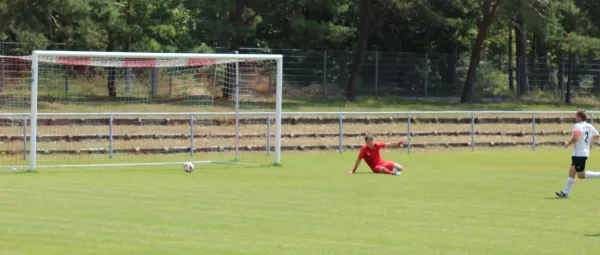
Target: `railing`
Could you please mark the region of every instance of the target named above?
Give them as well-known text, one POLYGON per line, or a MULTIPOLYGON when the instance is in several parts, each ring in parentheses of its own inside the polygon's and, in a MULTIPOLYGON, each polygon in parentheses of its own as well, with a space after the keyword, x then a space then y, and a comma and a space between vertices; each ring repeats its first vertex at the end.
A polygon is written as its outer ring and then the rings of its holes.
MULTIPOLYGON (((522 146, 528 144, 534 151, 538 145, 561 145, 563 141, 539 141, 537 136, 547 136, 564 137, 570 135, 570 126, 573 121, 573 111, 413 111, 409 112, 284 112, 282 119, 283 140, 306 139, 313 144, 302 144, 282 143, 282 150, 334 150, 341 153, 348 149, 358 149, 362 144, 357 142, 365 132, 381 136, 400 138, 406 136, 406 152, 411 153, 414 148, 443 147, 458 148, 463 146, 475 152, 478 144, 484 146, 522 146), (437 143, 414 143, 412 140, 419 137, 434 137, 447 140, 437 143), (509 142, 503 141, 509 137, 525 138, 531 135, 531 141, 509 142), (489 137, 499 137, 501 141, 478 141, 478 136, 489 137), (453 137, 470 137, 461 142, 453 143, 448 141, 453 137), (318 144, 329 138, 337 138, 337 145, 330 140, 323 144, 318 144), (478 130, 479 125, 493 128, 487 131, 478 130), (437 125, 443 130, 431 129, 428 125, 437 125), (515 128, 519 131, 506 131, 515 128), (399 129, 405 125, 404 131, 399 129)), ((195 112, 161 113, 134 112, 130 113, 38 113, 38 125, 56 129, 59 134, 48 135, 39 130, 38 143, 51 142, 72 142, 83 141, 87 139, 105 141, 107 147, 98 151, 86 148, 56 149, 38 149, 38 153, 59 153, 74 154, 73 150, 95 153, 107 154, 110 159, 117 153, 192 153, 206 151, 215 151, 215 146, 199 147, 195 139, 202 138, 221 141, 219 151, 245 150, 250 151, 262 150, 269 155, 273 149, 272 143, 273 135, 272 129, 274 112, 239 112, 240 126, 245 127, 253 126, 255 131, 243 130, 240 139, 254 139, 250 144, 238 146, 238 142, 226 146, 233 139, 238 140, 234 130, 227 121, 235 116, 235 112, 195 112), (115 141, 140 140, 148 139, 181 140, 188 139, 188 145, 183 147, 135 148, 125 148, 115 149, 115 141), (157 130, 161 125, 173 130, 179 128, 184 131, 188 125, 188 133, 135 133, 115 132, 116 128, 128 127, 141 128, 145 131, 157 130), (62 127, 76 128, 79 133, 61 133, 62 127), (85 133, 92 126, 101 127, 102 132, 85 133), (213 131, 209 130, 204 127, 214 127, 213 131)), ((27 159, 29 137, 28 133, 29 113, 0 113, 0 130, 10 130, 5 133, 0 133, 0 154, 23 154, 23 159, 27 159), (2 148, 2 144, 14 144, 22 142, 22 148, 18 151, 8 148, 2 148), (23 133, 16 133, 20 129, 23 133)), ((600 111, 592 111, 589 120, 592 124, 600 111)))

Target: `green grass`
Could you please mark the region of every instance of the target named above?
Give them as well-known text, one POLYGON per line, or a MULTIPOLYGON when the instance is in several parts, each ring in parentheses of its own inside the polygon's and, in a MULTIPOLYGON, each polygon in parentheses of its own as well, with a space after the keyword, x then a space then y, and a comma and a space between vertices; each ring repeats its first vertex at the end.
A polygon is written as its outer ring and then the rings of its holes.
MULTIPOLYGON (((200 165, 192 175, 184 174, 181 166, 138 168, 43 169, 35 173, 0 173, 0 254, 125 254, 277 254, 515 254, 596 254, 600 233, 597 217, 600 180, 576 181, 570 200, 553 199, 553 192, 563 188, 571 153, 563 150, 542 150, 537 152, 507 151, 404 154, 389 152, 384 154, 385 158, 402 162, 408 170, 400 177, 369 174, 363 164, 361 174, 347 175, 356 153, 334 154, 285 154, 283 167, 254 167, 211 165, 200 165)), ((588 169, 600 169, 600 163, 591 158, 588 169)))
MULTIPOLYGON (((585 109, 590 110, 597 109, 600 103, 595 101, 569 105, 555 102, 478 102, 466 104, 461 104, 457 101, 441 100, 416 100, 392 98, 363 98, 353 102, 335 99, 322 99, 318 98, 297 100, 289 99, 284 100, 283 107, 284 111, 407 111, 474 110, 567 110, 585 109)), ((87 99, 83 101, 67 103, 59 100, 39 101, 39 112, 191 112, 214 111, 234 111, 232 102, 215 101, 214 106, 204 106, 210 102, 205 100, 204 105, 196 105, 203 99, 190 97, 185 102, 167 98, 154 101, 143 101, 133 98, 119 98, 115 99, 101 98, 87 99)), ((274 101, 241 102, 242 110, 251 111, 275 111, 274 101)), ((0 112, 29 112, 29 102, 13 103, 14 107, 3 107, 0 112)))

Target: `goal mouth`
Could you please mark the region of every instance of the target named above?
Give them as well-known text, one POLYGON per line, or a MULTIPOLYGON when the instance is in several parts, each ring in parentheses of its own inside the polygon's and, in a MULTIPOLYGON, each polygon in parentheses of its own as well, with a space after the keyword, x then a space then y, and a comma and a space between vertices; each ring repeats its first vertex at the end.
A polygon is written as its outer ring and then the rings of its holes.
POLYGON ((0 113, 0 126, 7 127, 6 143, 0 143, 0 158, 7 159, 10 165, 23 166, 24 160, 28 160, 30 169, 54 167, 85 166, 143 166, 177 164, 183 162, 247 165, 279 164, 280 159, 282 55, 228 54, 204 54, 46 51, 35 51, 31 56, 13 57, 0 56, 3 78, 10 77, 12 82, 2 87, 0 105, 6 105, 11 114, 0 113))

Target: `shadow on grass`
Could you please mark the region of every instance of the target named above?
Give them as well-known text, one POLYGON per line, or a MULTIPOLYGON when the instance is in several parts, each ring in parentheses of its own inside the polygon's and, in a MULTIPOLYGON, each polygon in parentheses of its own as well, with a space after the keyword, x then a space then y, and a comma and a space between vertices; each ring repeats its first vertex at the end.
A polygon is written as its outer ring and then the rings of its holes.
POLYGON ((550 200, 568 200, 568 198, 559 197, 555 196, 551 197, 546 197, 543 199, 550 200))
POLYGON ((0 170, 0 175, 9 174, 37 174, 37 172, 35 171, 30 171, 26 169, 22 169, 12 170, 5 168, 1 169, 0 170))
POLYGON ((593 234, 586 234, 583 236, 588 237, 600 237, 600 233, 597 233, 593 234))

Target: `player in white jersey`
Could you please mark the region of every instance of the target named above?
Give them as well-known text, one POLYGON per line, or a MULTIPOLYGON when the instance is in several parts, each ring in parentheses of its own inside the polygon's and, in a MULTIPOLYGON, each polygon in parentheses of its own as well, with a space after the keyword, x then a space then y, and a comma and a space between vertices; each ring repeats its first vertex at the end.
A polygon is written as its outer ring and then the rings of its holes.
POLYGON ((574 144, 572 151, 572 161, 566 185, 562 191, 556 192, 557 196, 566 198, 568 197, 572 186, 575 180, 575 174, 579 179, 592 178, 600 178, 600 172, 596 172, 586 171, 585 168, 586 161, 589 156, 590 144, 596 141, 600 138, 600 135, 596 129, 590 124, 586 122, 587 118, 587 115, 585 111, 577 111, 576 116, 576 124, 574 125, 572 138, 564 145, 565 149, 574 144))

